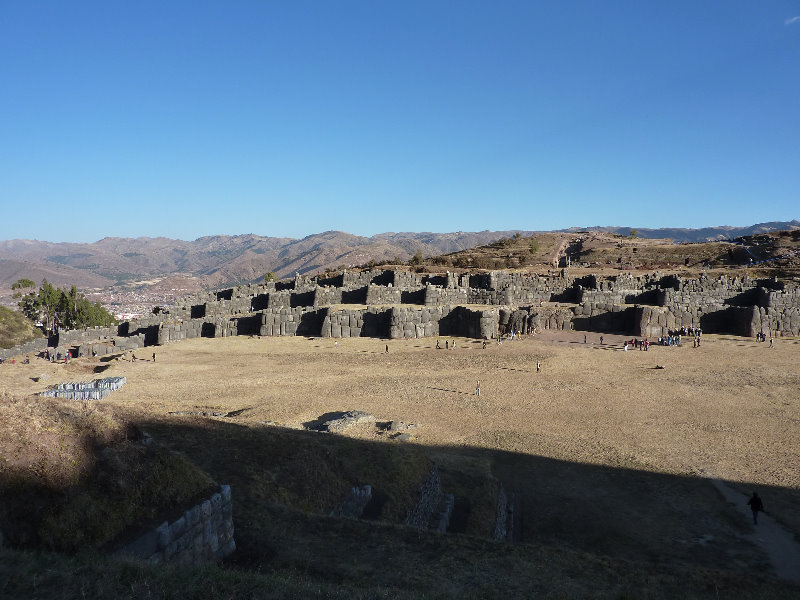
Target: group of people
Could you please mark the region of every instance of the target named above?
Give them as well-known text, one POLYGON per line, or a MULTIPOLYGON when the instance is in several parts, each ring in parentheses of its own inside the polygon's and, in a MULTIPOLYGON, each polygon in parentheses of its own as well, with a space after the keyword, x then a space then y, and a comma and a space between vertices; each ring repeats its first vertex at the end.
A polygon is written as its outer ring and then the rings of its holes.
POLYGON ((624 349, 626 352, 631 345, 635 349, 642 351, 648 351, 650 343, 648 339, 646 338, 642 340, 634 339, 624 342, 624 349))
MULTIPOLYGON (((449 341, 451 340, 446 340, 445 343, 445 349, 454 349, 456 348, 456 344, 455 340, 449 341)), ((436 349, 441 349, 440 339, 437 339, 436 344, 436 349)))
POLYGON ((663 346, 680 346, 682 343, 682 337, 679 333, 679 335, 669 335, 658 338, 658 343, 663 346))
POLYGON ((702 329, 699 327, 694 328, 692 327, 682 326, 678 332, 679 334, 684 335, 690 335, 695 337, 699 337, 702 333, 702 329))
POLYGON ((44 359, 50 362, 62 362, 62 358, 64 363, 68 362, 71 357, 71 353, 69 350, 62 355, 62 353, 53 351, 52 353, 49 348, 44 351, 44 359))
MULTIPOLYGON (((766 342, 767 337, 765 333, 762 331, 756 335, 757 342, 766 342)), ((774 338, 770 335, 769 339, 770 343, 769 347, 774 349, 774 338)))

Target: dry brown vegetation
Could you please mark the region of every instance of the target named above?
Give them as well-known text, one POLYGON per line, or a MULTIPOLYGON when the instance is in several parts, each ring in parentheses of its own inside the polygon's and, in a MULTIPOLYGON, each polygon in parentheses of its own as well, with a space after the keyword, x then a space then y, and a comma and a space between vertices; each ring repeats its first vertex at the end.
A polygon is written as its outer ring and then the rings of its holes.
POLYGON ((18 311, 10 309, 0 305, 0 349, 5 348, 11 348, 15 346, 23 344, 42 336, 41 332, 35 327, 33 323, 18 311))
POLYGON ((712 242, 675 244, 670 239, 648 239, 601 232, 589 231, 568 233, 541 233, 528 237, 508 237, 484 246, 426 259, 424 265, 432 270, 443 267, 455 269, 518 269, 534 273, 547 273, 565 265, 565 256, 569 255, 572 273, 577 275, 588 274, 613 275, 622 272, 649 272, 676 273, 686 277, 695 277, 704 271, 716 274, 741 275, 747 273, 754 277, 800 277, 800 231, 784 231, 741 238, 735 245, 728 242, 712 242))
MULTIPOLYGON (((620 336, 591 334, 547 331, 535 337, 486 347, 474 340, 458 339, 456 350, 435 350, 435 339, 391 341, 386 355, 383 340, 344 339, 270 338, 197 339, 155 349, 158 361, 130 361, 125 357, 78 360, 64 366, 41 362, 0 366, 1 399, 0 476, 38 478, 52 487, 75 481, 94 469, 96 447, 121 436, 131 422, 148 431, 165 447, 180 452, 219 482, 233 485, 239 564, 252 568, 292 568, 329 581, 334 573, 351 581, 372 581, 390 564, 404 574, 403 589, 427 589, 448 571, 438 559, 421 560, 428 537, 396 527, 413 501, 416 486, 433 462, 441 466, 444 487, 462 500, 457 530, 477 536, 473 541, 436 541, 436 552, 451 553, 454 569, 459 560, 475 561, 498 545, 484 540, 491 530, 498 481, 524 497, 523 541, 503 565, 492 563, 501 586, 522 590, 567 574, 544 573, 511 582, 505 569, 553 552, 552 569, 561 570, 574 563, 574 589, 590 591, 599 565, 569 552, 608 557, 607 569, 630 576, 629 560, 652 573, 674 573, 657 585, 688 585, 696 592, 700 575, 676 575, 674 570, 697 567, 749 573, 770 571, 766 556, 746 539, 751 528, 719 495, 706 479, 715 475, 746 492, 759 488, 771 514, 797 535, 800 531, 800 479, 796 468, 796 440, 800 438, 800 375, 797 371, 800 339, 777 339, 776 348, 733 336, 705 336, 702 346, 622 352, 620 336), (104 375, 126 375, 129 384, 105 400, 87 403, 30 398, 52 382, 91 378, 101 369, 104 375), (394 440, 382 428, 363 424, 340 435, 305 432, 302 425, 330 412, 354 409, 372 413, 380 421, 416 423, 411 444, 394 440), (384 503, 374 525, 325 517, 349 486, 371 483, 384 503), (482 396, 474 396, 475 381, 481 380, 482 396)), ((737 587, 747 579, 716 572, 710 579, 737 587)))

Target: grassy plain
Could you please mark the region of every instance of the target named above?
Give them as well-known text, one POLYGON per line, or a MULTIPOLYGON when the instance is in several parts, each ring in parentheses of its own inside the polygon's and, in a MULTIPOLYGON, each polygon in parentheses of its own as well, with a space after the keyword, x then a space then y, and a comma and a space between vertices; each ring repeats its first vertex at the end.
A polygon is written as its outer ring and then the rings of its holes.
MULTIPOLYGON (((19 424, 36 403, 27 396, 54 382, 124 374, 128 385, 88 410, 118 422, 134 423, 152 433, 159 442, 187 456, 218 481, 232 485, 239 552, 233 563, 261 572, 284 568, 322 581, 376 584, 412 591, 439 590, 431 596, 491 590, 564 596, 647 597, 713 597, 714 587, 739 592, 725 597, 789 597, 798 591, 770 583, 768 558, 748 540, 753 528, 717 494, 708 477, 719 477, 745 493, 758 488, 770 514, 796 535, 800 533, 800 475, 796 469, 797 441, 800 437, 800 339, 779 338, 773 350, 748 338, 707 335, 700 348, 652 346, 648 352, 621 350, 622 336, 591 334, 546 331, 536 336, 482 348, 478 340, 456 339, 456 350, 435 349, 436 339, 407 340, 276 338, 242 337, 192 340, 139 352, 136 363, 125 357, 78 360, 66 365, 4 365, 0 371, 0 388, 5 410, 19 424), (441 466, 444 487, 462 500, 459 530, 472 536, 432 536, 397 527, 414 498, 415 487, 434 461, 441 466), (325 413, 355 409, 374 414, 378 421, 413 423, 411 443, 390 439, 390 432, 370 424, 353 427, 342 435, 310 433, 302 427, 325 413), (489 541, 498 483, 523 497, 522 544, 508 545, 489 541), (325 515, 350 486, 369 482, 384 499, 376 523, 331 519, 325 515), (11 405, 30 407, 14 414, 11 405)), ((7 438, 0 451, 16 469, 24 465, 7 438)))

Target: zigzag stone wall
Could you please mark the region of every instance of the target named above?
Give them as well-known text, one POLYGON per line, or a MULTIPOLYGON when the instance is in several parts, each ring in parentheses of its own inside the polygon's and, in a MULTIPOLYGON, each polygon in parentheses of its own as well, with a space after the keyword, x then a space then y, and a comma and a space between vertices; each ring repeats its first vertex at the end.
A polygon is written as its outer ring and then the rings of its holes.
MULTIPOLYGON (((165 313, 122 323, 118 327, 65 332, 50 338, 49 345, 63 351, 73 346, 79 356, 124 351, 196 337, 224 337, 233 335, 413 338, 446 335, 491 338, 506 330, 525 332, 550 328, 622 333, 640 336, 659 336, 684 327, 700 328, 709 333, 800 335, 800 290, 796 284, 778 281, 728 277, 688 279, 656 273, 639 276, 625 274, 604 278, 593 275, 572 279, 566 269, 551 277, 503 271, 469 274, 419 274, 408 271, 374 270, 348 272, 327 279, 298 276, 292 280, 248 285, 194 295, 165 313), (524 314, 501 318, 500 306, 510 314, 521 310, 524 314)), ((21 347, 0 351, 1 358, 45 350, 46 341, 38 340, 21 347)))

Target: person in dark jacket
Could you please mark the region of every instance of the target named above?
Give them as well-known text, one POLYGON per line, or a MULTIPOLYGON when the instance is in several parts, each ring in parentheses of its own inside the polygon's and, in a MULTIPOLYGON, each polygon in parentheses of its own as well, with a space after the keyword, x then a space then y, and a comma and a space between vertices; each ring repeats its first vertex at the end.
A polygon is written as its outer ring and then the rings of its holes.
POLYGON ((753 520, 754 524, 757 524, 757 516, 758 512, 764 510, 763 503, 761 499, 755 491, 752 496, 747 503, 750 507, 753 515, 753 520))

